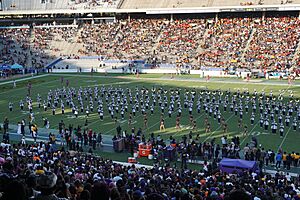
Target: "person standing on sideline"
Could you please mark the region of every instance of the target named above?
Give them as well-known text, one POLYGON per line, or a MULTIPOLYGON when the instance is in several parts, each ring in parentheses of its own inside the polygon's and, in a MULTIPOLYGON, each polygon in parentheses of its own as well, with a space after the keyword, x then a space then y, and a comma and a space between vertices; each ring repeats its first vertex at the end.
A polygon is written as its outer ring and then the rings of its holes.
POLYGON ((21 124, 21 134, 24 135, 25 135, 25 128, 26 124, 24 119, 22 119, 21 124))
POLYGON ((24 134, 21 139, 21 143, 22 145, 26 145, 26 138, 24 134))
POLYGON ((63 85, 64 79, 63 75, 61 78, 61 85, 63 85))
POLYGON ((282 161, 283 156, 282 155, 280 152, 278 152, 275 159, 276 159, 276 165, 275 166, 277 169, 281 167, 280 166, 282 161))
POLYGON ((5 117, 3 124, 4 134, 6 134, 8 132, 9 128, 9 121, 7 117, 5 117))
POLYGON ((18 123, 17 127, 18 125, 17 130, 17 134, 20 134, 18 135, 22 134, 21 129, 21 122, 18 122, 18 123))

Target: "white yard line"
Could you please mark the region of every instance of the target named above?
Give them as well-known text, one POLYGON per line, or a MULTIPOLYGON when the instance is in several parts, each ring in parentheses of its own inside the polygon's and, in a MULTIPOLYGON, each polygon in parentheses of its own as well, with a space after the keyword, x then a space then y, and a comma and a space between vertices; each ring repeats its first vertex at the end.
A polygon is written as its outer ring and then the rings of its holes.
POLYGON ((289 85, 285 91, 284 89, 284 93, 283 91, 282 96, 284 94, 290 89, 291 85, 289 85))
MULTIPOLYGON (((122 76, 126 74, 120 74, 120 76, 100 76, 94 75, 94 76, 82 74, 67 74, 53 73, 49 75, 56 76, 70 76, 81 77, 100 78, 106 78, 110 79, 112 78, 121 79, 119 78, 128 79, 138 80, 160 81, 176 81, 187 82, 191 82, 191 80, 191 79, 174 79, 154 78, 145 78, 141 77, 138 79, 136 77, 124 76, 122 76)), ((283 83, 277 83, 273 81, 272 83, 266 82, 261 82, 257 83, 255 82, 251 82, 243 83, 245 82, 241 81, 235 81, 219 80, 213 81, 215 80, 211 80, 208 82, 205 80, 198 78, 200 79, 192 79, 192 81, 198 82, 201 83, 220 83, 233 84, 240 84, 244 83, 243 86, 244 85, 264 85, 265 87, 270 86, 276 85, 277 86, 284 86, 287 84, 283 83)), ((294 83, 293 87, 299 87, 300 85, 297 84, 296 86, 294 83)))
POLYGON ((263 87, 262 90, 266 89, 268 86, 267 85, 263 87))
MULTIPOLYGON (((43 77, 48 76, 50 75, 48 74, 41 74, 43 75, 32 76, 18 79, 14 80, 17 82, 21 82, 22 81, 34 79, 43 77)), ((15 81, 13 80, 9 80, 11 81, 0 82, 0 85, 11 84, 15 81)))
MULTIPOLYGON (((217 129, 210 134, 203 142, 206 142, 215 132, 219 130, 222 126, 220 125, 217 129)), ((233 116, 235 116, 234 112, 226 121, 226 122, 230 120, 233 116)))
MULTIPOLYGON (((204 110, 204 113, 203 113, 196 118, 194 119, 196 120, 200 118, 206 114, 204 110)), ((177 132, 172 136, 176 136, 178 132, 177 132)), ((191 130, 190 128, 189 130, 191 130)), ((197 130, 197 129, 196 128, 196 130, 197 130)))
MULTIPOLYGON (((278 148, 278 150, 281 148, 286 139, 289 132, 292 127, 291 125, 284 137, 281 143, 278 148)), ((281 94, 283 94, 288 91, 291 86, 290 84, 285 91, 284 89, 284 92, 281 94)))
MULTIPOLYGON (((115 127, 111 129, 110 130, 105 132, 105 134, 107 134, 114 130, 116 130, 116 127, 115 127)), ((141 114, 138 115, 137 115, 131 119, 135 120, 134 119, 134 118, 138 118, 143 115, 141 114)), ((119 125, 124 124, 126 122, 128 122, 128 119, 124 120, 123 122, 119 123, 119 125)), ((139 112, 141 113, 141 111, 139 112)), ((125 115, 125 114, 124 113, 124 115, 125 115)))
POLYGON ((286 139, 288 134, 290 131, 292 127, 291 125, 284 137, 280 145, 279 146, 277 151, 281 148, 286 139))
MULTIPOLYGON (((21 88, 12 88, 12 90, 8 90, 4 92, 1 92, 0 94, 3 94, 14 91, 15 92, 19 90, 25 90, 28 88, 24 87, 19 87, 21 88)), ((34 87, 43 85, 58 81, 59 80, 52 80, 54 81, 50 81, 34 84, 33 85, 34 87)))
POLYGON ((222 84, 220 88, 219 86, 219 89, 223 88, 224 86, 230 84, 226 82, 222 84))
POLYGON ((246 139, 250 136, 252 131, 256 128, 260 121, 261 120, 258 120, 247 136, 244 138, 240 144, 240 146, 244 143, 246 139))

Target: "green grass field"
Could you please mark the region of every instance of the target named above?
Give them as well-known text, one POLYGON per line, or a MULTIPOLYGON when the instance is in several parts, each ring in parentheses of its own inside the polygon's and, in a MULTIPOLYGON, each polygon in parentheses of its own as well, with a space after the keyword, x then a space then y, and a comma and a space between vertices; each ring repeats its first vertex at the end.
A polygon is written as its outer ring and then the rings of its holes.
MULTIPOLYGON (((140 88, 143 86, 150 89, 154 84, 156 87, 173 88, 178 87, 182 89, 191 88, 195 88, 199 90, 206 88, 210 90, 222 89, 220 90, 242 91, 247 89, 252 92, 256 89, 259 93, 263 90, 268 94, 272 90, 274 95, 278 95, 280 91, 284 91, 284 95, 288 96, 289 92, 293 91, 295 98, 300 98, 300 87, 296 85, 289 86, 286 81, 262 81, 258 80, 259 83, 254 84, 243 81, 239 79, 213 79, 207 82, 196 75, 189 76, 185 75, 172 81, 169 75, 157 74, 142 74, 139 79, 132 75, 121 75, 105 76, 102 74, 94 74, 92 78, 90 74, 53 74, 30 80, 32 84, 32 98, 35 103, 39 93, 43 100, 49 91, 57 88, 61 88, 60 77, 62 76, 70 81, 70 86, 75 88, 91 86, 103 86, 127 87, 132 89, 137 86, 140 88)), ((259 143, 266 148, 270 148, 276 151, 280 146, 287 151, 300 151, 298 143, 300 139, 300 131, 295 132, 288 128, 285 128, 285 137, 281 138, 268 132, 264 132, 259 126, 259 117, 258 113, 253 126, 250 125, 250 114, 244 116, 244 123, 248 124, 249 136, 243 137, 241 132, 237 129, 238 117, 232 113, 228 112, 223 115, 228 125, 228 137, 239 135, 242 146, 251 140, 252 135, 257 136, 259 143)), ((19 101, 25 97, 27 93, 27 85, 29 80, 17 82, 17 88, 12 88, 12 83, 0 85, 0 119, 3 121, 6 116, 10 119, 10 124, 15 124, 23 119, 28 120, 28 112, 21 112, 19 108, 19 101), (10 112, 8 108, 8 102, 13 102, 14 106, 14 111, 10 112)), ((145 134, 149 134, 153 132, 156 135, 160 134, 164 138, 169 138, 170 135, 179 138, 190 132, 189 117, 187 111, 183 110, 181 121, 182 130, 178 131, 175 128, 176 111, 170 119, 166 110, 165 115, 165 120, 166 132, 159 132, 160 114, 160 109, 156 106, 154 115, 150 115, 148 110, 148 128, 144 129, 143 116, 139 111, 133 121, 133 125, 137 130, 140 126, 145 134)), ((79 112, 80 116, 76 119, 73 116, 70 109, 66 106, 65 115, 61 114, 60 109, 57 109, 57 113, 54 117, 50 108, 46 113, 35 105, 34 110, 36 122, 40 128, 43 124, 42 117, 47 117, 50 121, 50 129, 57 129, 60 120, 64 120, 65 124, 83 125, 86 118, 85 114, 79 112)), ((209 141, 216 137, 216 142, 220 143, 220 139, 223 135, 222 127, 212 118, 208 118, 212 126, 212 131, 206 134, 204 130, 204 119, 206 115, 203 109, 199 115, 195 110, 193 115, 197 123, 197 129, 192 131, 194 135, 199 133, 201 137, 201 141, 209 141)), ((97 112, 96 106, 88 119, 89 123, 88 127, 101 133, 113 135, 116 131, 116 125, 107 112, 107 107, 104 105, 105 116, 103 121, 100 121, 97 112)), ((128 114, 124 120, 117 120, 123 130, 130 132, 127 119, 128 114)))

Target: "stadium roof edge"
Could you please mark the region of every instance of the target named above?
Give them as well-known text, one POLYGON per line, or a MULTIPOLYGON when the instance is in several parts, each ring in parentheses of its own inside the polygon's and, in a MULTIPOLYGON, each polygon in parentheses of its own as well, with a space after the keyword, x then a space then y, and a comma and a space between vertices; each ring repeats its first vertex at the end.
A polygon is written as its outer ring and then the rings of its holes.
POLYGON ((5 10, 0 11, 0 15, 19 15, 42 14, 77 14, 100 13, 135 13, 158 14, 162 14, 197 13, 207 13, 230 12, 240 12, 263 11, 300 11, 300 4, 293 4, 291 5, 263 5, 241 6, 233 6, 211 7, 196 7, 174 8, 155 8, 151 9, 147 8, 143 9, 119 9, 113 8, 83 9, 78 9, 74 10, 68 9, 41 10, 5 10))

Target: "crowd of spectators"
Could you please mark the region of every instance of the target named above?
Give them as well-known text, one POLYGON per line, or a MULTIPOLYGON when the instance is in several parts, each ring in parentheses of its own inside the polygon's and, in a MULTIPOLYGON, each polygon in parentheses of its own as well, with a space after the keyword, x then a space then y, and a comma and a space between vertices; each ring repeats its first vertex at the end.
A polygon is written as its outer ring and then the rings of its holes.
POLYGON ((225 18, 223 19, 219 19, 217 23, 212 26, 209 30, 205 38, 205 42, 203 45, 203 50, 200 54, 198 58, 201 66, 226 67, 234 66, 238 65, 242 65, 241 61, 244 49, 249 38, 252 26, 252 18, 225 18))
POLYGON ((154 49, 161 30, 166 26, 163 20, 158 20, 144 19, 146 20, 138 19, 134 19, 130 21, 124 21, 120 23, 121 27, 116 37, 116 47, 115 51, 121 49, 125 56, 130 57, 134 59, 138 59, 149 55, 149 56, 153 55, 153 47, 154 49))
POLYGON ((171 59, 169 61, 182 63, 183 62, 187 63, 191 63, 191 60, 195 58, 199 46, 205 31, 206 27, 206 19, 194 19, 192 20, 180 20, 170 21, 167 26, 163 30, 159 42, 158 48, 158 52, 165 55, 171 59))
POLYGON ((37 52, 39 50, 43 55, 54 56, 69 56, 69 54, 66 54, 64 50, 65 46, 59 46, 52 43, 58 42, 73 43, 75 42, 75 37, 77 32, 77 28, 75 27, 48 27, 44 28, 34 28, 34 36, 33 45, 37 52))
POLYGON ((105 8, 111 7, 115 8, 118 6, 119 0, 27 0, 26 2, 18 1, 7 0, 3 0, 3 9, 6 10, 41 10, 68 9, 74 10, 79 9, 86 9, 105 8))
POLYGON ((205 19, 176 19, 172 20, 166 19, 124 19, 106 23, 94 24, 87 23, 79 25, 79 27, 33 28, 33 40, 29 28, 23 29, 2 29, 2 43, 1 55, 4 57, 4 61, 15 62, 26 65, 28 57, 32 57, 32 65, 42 65, 55 56, 67 56, 76 57, 84 55, 92 56, 97 55, 104 55, 107 59, 130 60, 144 59, 153 63, 163 63, 180 64, 185 63, 195 67, 248 68, 254 69, 279 71, 288 69, 293 66, 297 68, 299 57, 297 53, 299 25, 299 18, 291 17, 274 17, 256 18, 233 18, 205 19), (68 45, 76 43, 78 48, 72 48, 72 53, 68 54, 65 49, 68 45), (57 41, 63 41, 67 45, 59 46, 52 45, 57 41))
POLYGON ((80 53, 87 55, 92 55, 94 54, 99 55, 103 55, 107 56, 111 58, 122 58, 122 55, 116 46, 115 38, 120 28, 118 23, 106 23, 104 24, 97 24, 93 25, 89 24, 85 24, 80 30, 80 35, 78 41, 79 43, 83 43, 84 49, 80 49, 79 52, 80 53))
POLYGON ((29 35, 30 31, 29 28, 23 28, 19 29, 0 29, 0 53, 1 59, 3 63, 11 64, 18 63, 21 65, 23 65, 27 64, 28 60, 27 61, 29 53, 30 55, 29 39, 29 35))
POLYGON ((49 44, 44 40, 44 34, 42 30, 39 34, 37 31, 33 40, 31 40, 31 32, 30 28, 12 28, 10 29, 0 29, 1 38, 0 51, 1 59, 1 63, 6 63, 4 64, 11 65, 17 63, 21 65, 29 68, 33 66, 37 68, 42 67, 50 61, 53 57, 45 52, 44 53, 44 49, 48 48, 49 44))
POLYGON ((298 45, 298 27, 299 19, 292 17, 267 17, 263 20, 259 18, 220 18, 216 23, 215 19, 179 19, 175 20, 159 19, 141 19, 121 20, 106 24, 86 24, 80 29, 81 35, 78 42, 83 44, 83 49, 79 52, 88 55, 101 54, 113 59, 144 59, 155 60, 156 62, 175 63, 186 63, 194 65, 199 65, 207 67, 230 67, 268 69, 276 70, 290 68, 298 45))
POLYGON ((271 18, 267 17, 264 21, 260 21, 254 24, 254 30, 253 37, 248 50, 247 50, 245 58, 248 65, 252 66, 253 65, 265 69, 279 70, 289 68, 291 67, 293 58, 298 45, 299 33, 299 19, 295 17, 277 17, 271 18))
POLYGON ((98 157, 92 154, 81 154, 74 151, 66 151, 62 149, 57 150, 52 148, 51 144, 42 142, 35 145, 20 145, 16 144, 0 148, 1 158, 1 169, 0 174, 1 188, 1 199, 49 199, 60 200, 70 199, 74 200, 119 199, 205 199, 228 199, 232 200, 239 199, 247 200, 254 199, 256 200, 261 199, 271 200, 278 199, 299 199, 299 177, 293 178, 280 172, 276 173, 273 177, 269 174, 250 172, 245 172, 242 174, 229 174, 219 171, 214 163, 206 165, 204 169, 199 171, 187 169, 180 170, 168 165, 149 168, 144 167, 138 168, 133 165, 126 166, 122 164, 117 164, 109 160, 98 157))

